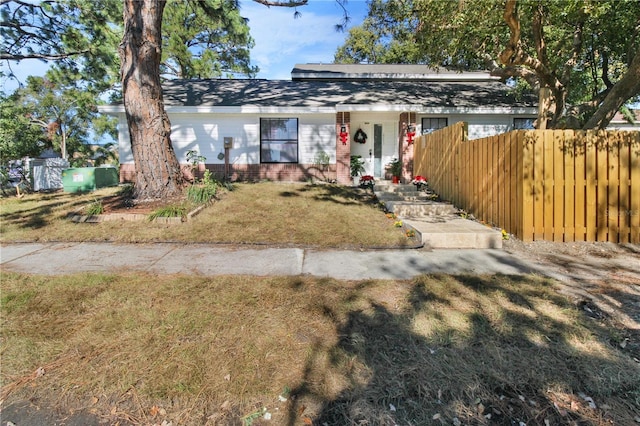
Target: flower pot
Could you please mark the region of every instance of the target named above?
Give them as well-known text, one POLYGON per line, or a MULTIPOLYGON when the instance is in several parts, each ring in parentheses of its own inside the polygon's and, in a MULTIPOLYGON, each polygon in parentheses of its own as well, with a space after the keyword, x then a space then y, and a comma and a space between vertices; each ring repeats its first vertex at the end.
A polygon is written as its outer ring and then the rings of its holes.
POLYGON ((392 179, 392 183, 394 184, 398 184, 399 182, 399 177, 397 176, 393 176, 392 179))
POLYGON ((353 186, 359 186, 360 182, 360 176, 354 176, 352 177, 353 181, 353 186))

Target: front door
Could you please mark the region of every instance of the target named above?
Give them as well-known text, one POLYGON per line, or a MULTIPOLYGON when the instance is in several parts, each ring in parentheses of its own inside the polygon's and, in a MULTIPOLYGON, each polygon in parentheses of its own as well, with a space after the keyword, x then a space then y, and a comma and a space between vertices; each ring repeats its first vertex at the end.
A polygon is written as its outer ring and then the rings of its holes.
POLYGON ((374 170, 374 176, 378 178, 383 177, 382 158, 383 132, 383 128, 381 124, 374 124, 374 146, 373 150, 374 170))

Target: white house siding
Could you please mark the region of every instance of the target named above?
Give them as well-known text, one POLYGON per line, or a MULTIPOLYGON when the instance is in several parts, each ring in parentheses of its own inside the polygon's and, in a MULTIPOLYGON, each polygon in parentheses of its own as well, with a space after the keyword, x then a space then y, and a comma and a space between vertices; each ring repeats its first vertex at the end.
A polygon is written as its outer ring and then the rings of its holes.
POLYGON ((468 123, 468 139, 471 140, 499 134, 513 130, 514 118, 537 118, 534 116, 528 116, 520 114, 515 115, 511 114, 452 114, 442 115, 427 114, 423 115, 418 115, 417 126, 417 133, 421 134, 421 128, 422 118, 447 118, 448 126, 458 122, 463 121, 468 123))
POLYGON ((120 164, 133 164, 133 155, 131 149, 128 127, 125 114, 121 112, 118 116, 118 142, 119 160, 120 164))
MULTIPOLYGON (((298 163, 303 164, 313 164, 318 153, 322 151, 329 155, 331 165, 336 163, 335 139, 335 114, 224 114, 202 113, 169 113, 172 128, 171 139, 179 163, 186 164, 188 151, 195 150, 206 159, 205 164, 224 164, 224 159, 219 159, 218 155, 224 152, 224 137, 233 137, 233 147, 230 151, 230 163, 239 165, 260 164, 260 118, 298 118, 299 142, 298 163)), ((120 164, 134 163, 127 128, 125 123, 119 127, 120 164)))

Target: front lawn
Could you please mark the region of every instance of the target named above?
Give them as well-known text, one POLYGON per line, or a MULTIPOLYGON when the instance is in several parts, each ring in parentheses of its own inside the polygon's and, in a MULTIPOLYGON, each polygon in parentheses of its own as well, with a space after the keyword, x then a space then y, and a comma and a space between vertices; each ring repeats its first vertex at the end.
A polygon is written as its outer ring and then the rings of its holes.
POLYGON ((246 424, 298 425, 485 424, 512 425, 633 424, 640 411, 640 365, 611 342, 608 330, 558 294, 552 281, 534 277, 481 276, 425 276, 409 281, 374 280, 351 282, 303 277, 265 277, 243 276, 214 277, 86 274, 60 277, 31 276, 9 273, 2 278, 2 390, 3 408, 17 401, 29 401, 41 410, 52 409, 62 418, 78 411, 113 424, 233 425, 246 424))
POLYGON ((267 244, 286 244, 319 247, 360 248, 412 246, 416 243, 403 235, 402 228, 394 228, 394 221, 387 218, 369 191, 336 185, 289 184, 264 182, 255 184, 237 184, 233 191, 223 193, 219 200, 207 207, 192 220, 178 225, 170 225, 143 221, 133 222, 121 221, 90 224, 72 222, 68 216, 75 212, 83 212, 84 208, 117 191, 114 187, 87 194, 72 194, 60 192, 48 194, 31 194, 20 199, 12 197, 0 199, 0 214, 2 218, 0 242, 31 241, 45 242, 54 241, 156 242, 160 241, 267 244))

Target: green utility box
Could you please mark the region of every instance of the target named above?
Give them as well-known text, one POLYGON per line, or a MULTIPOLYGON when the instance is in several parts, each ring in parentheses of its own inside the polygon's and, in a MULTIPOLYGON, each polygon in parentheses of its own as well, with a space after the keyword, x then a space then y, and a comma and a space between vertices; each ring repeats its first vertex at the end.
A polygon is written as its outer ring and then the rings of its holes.
POLYGON ((106 187, 117 186, 119 182, 119 179, 117 171, 115 167, 95 167, 95 172, 96 188, 101 188, 106 187))
POLYGON ((86 167, 84 168, 71 168, 63 170, 62 177, 63 188, 65 192, 85 192, 95 190, 99 188, 118 185, 118 179, 117 170, 112 167, 86 167))

